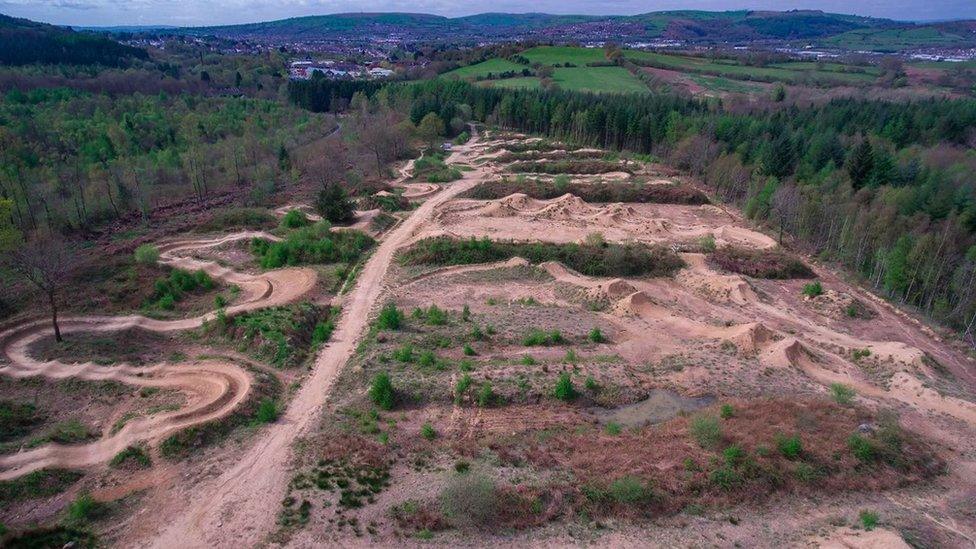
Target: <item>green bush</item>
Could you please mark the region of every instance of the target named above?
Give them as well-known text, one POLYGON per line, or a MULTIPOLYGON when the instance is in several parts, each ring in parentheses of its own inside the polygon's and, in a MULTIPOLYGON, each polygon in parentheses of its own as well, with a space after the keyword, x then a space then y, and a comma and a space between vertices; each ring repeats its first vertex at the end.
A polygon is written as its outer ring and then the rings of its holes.
POLYGON ((720 409, 720 417, 723 419, 729 419, 734 417, 735 413, 734 408, 731 404, 723 404, 720 409))
POLYGON ((436 432, 433 427, 430 423, 425 423, 421 428, 420 433, 423 438, 427 440, 433 440, 437 436, 436 432))
POLYGON ((192 272, 180 269, 173 269, 167 277, 158 278, 154 283, 154 291, 147 304, 165 310, 173 310, 176 303, 189 293, 208 291, 216 287, 213 279, 203 270, 192 272))
POLYGON ((853 388, 841 383, 832 383, 830 386, 830 393, 836 403, 847 406, 852 403, 856 393, 853 388))
POLYGON ((473 347, 469 344, 465 344, 463 348, 463 354, 466 356, 476 356, 477 354, 473 347))
POLYGON ((556 330, 549 331, 549 332, 538 329, 533 329, 524 337, 522 342, 524 346, 548 346, 561 344, 566 341, 560 331, 556 330))
POLYGON ((701 414, 692 418, 689 430, 692 437, 702 448, 709 448, 717 446, 721 440, 723 435, 721 426, 718 419, 713 416, 701 414))
POLYGON ((150 265, 155 265, 159 259, 160 253, 157 247, 151 244, 143 244, 135 249, 134 255, 135 261, 138 263, 150 265))
POLYGON ((97 501, 89 494, 86 492, 81 494, 66 507, 66 519, 70 524, 83 525, 104 515, 106 511, 105 505, 97 501))
POLYGON ((289 210, 282 218, 280 225, 282 228, 291 229, 295 229, 307 226, 310 222, 305 213, 299 210, 289 210))
POLYGON ((470 375, 464 374, 457 382, 455 386, 455 401, 459 403, 463 397, 463 396, 472 385, 473 381, 470 375))
POLYGON ((260 403, 257 409, 255 417, 258 423, 270 423, 275 421, 278 419, 280 412, 277 404, 273 399, 265 398, 260 403))
POLYGON ((727 466, 732 467, 736 467, 742 463, 746 458, 746 452, 738 444, 734 444, 727 447, 723 450, 723 457, 727 466))
POLYGON ((7 400, 0 400, 0 443, 9 440, 28 434, 31 428, 43 421, 43 415, 39 414, 35 406, 30 403, 19 403, 7 400))
POLYGON ((572 382, 570 374, 567 372, 562 372, 557 380, 553 393, 554 397, 565 402, 571 401, 577 397, 577 392, 572 382))
POLYGON ((128 446, 115 455, 110 462, 110 466, 115 467, 120 467, 131 462, 142 468, 147 468, 151 466, 151 460, 150 456, 146 450, 139 446, 128 446))
POLYGON ((594 327, 589 333, 588 337, 591 342, 596 343, 605 343, 606 339, 602 332, 598 327, 594 327))
POLYGON ((879 515, 874 512, 866 510, 861 510, 859 514, 859 520, 862 526, 865 530, 870 531, 874 529, 878 525, 879 521, 879 515))
POLYGON ((622 431, 622 427, 619 423, 613 422, 608 422, 605 428, 605 432, 610 435, 615 435, 613 436, 619 435, 622 431))
POLYGON ((329 223, 322 221, 312 225, 296 229, 279 242, 272 242, 257 237, 251 241, 251 252, 259 258, 260 266, 264 269, 275 269, 283 267, 310 264, 355 263, 375 242, 370 236, 355 230, 331 231, 329 223))
POLYGON ((482 384, 477 396, 477 402, 479 407, 489 407, 493 405, 496 399, 491 382, 485 380, 482 384))
POLYGON ((800 458, 803 452, 803 448, 802 441, 798 435, 789 436, 777 435, 775 440, 777 449, 783 457, 792 460, 800 458))
POLYGON ((442 310, 435 305, 431 305, 425 312, 426 323, 430 325, 447 325, 447 316, 446 312, 442 310))
POLYGON ((274 227, 275 217, 269 210, 260 208, 233 208, 218 211, 210 220, 198 226, 198 230, 208 232, 224 231, 234 229, 264 229, 274 227))
POLYGON ((725 490, 730 490, 738 486, 742 483, 743 479, 742 475, 734 468, 727 464, 712 471, 709 477, 710 481, 714 484, 725 490))
POLYGON ((524 243, 507 241, 493 241, 487 238, 462 240, 445 237, 433 237, 419 241, 401 254, 401 261, 407 265, 455 265, 496 262, 516 257, 523 257, 534 263, 558 261, 583 274, 590 276, 669 276, 685 265, 675 252, 663 246, 648 246, 640 244, 608 244, 600 246, 585 244, 524 243))
POLYGON ((463 307, 462 312, 462 321, 467 322, 471 321, 470 320, 470 309, 469 307, 466 303, 463 307))
POLYGON ((404 345, 396 349, 392 353, 392 357, 399 362, 408 363, 414 362, 415 358, 414 349, 412 345, 408 344, 404 344, 404 345))
POLYGON ((619 504, 638 504, 651 502, 654 498, 653 492, 649 484, 642 482, 639 478, 632 476, 625 476, 612 481, 607 491, 608 496, 615 502, 619 504))
POLYGON ((320 190, 315 203, 316 211, 326 220, 332 223, 347 223, 353 220, 355 207, 344 188, 336 184, 327 184, 320 190))
POLYGON ((702 252, 705 253, 713 253, 716 249, 716 244, 715 239, 713 235, 710 234, 700 237, 698 241, 702 252))
POLYGON ((376 322, 377 329, 385 330, 399 330, 404 320, 404 314, 392 303, 388 303, 381 310, 376 322))
POLYGON ((819 296, 823 294, 823 289, 822 284, 818 281, 811 283, 805 284, 802 290, 803 295, 813 298, 819 296))
POLYGON ((395 402, 395 391, 391 380, 389 374, 384 372, 376 375, 373 379, 369 392, 370 397, 374 404, 385 410, 391 410, 395 402))

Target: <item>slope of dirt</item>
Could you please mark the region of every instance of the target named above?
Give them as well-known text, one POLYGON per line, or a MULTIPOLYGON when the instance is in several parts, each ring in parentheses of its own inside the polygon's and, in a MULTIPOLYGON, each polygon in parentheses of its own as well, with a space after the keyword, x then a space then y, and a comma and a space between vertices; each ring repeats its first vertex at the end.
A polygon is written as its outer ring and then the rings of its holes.
MULTIPOLYGON (((438 206, 479 183, 485 176, 484 168, 470 172, 424 203, 386 237, 365 264, 353 290, 345 297, 342 313, 330 344, 319 354, 311 373, 291 402, 282 418, 270 427, 260 442, 251 447, 235 466, 187 499, 190 503, 177 517, 166 525, 149 544, 155 547, 171 547, 178 545, 197 547, 253 546, 271 531, 276 517, 269 504, 281 500, 288 481, 288 467, 292 443, 314 423, 339 370, 352 354, 358 340, 366 330, 370 313, 384 291, 386 273, 397 250, 412 239, 438 206)), ((455 148, 448 162, 455 162, 466 155, 470 145, 455 148)))
MULTIPOLYGON (((243 368, 230 362, 211 360, 134 367, 126 364, 103 366, 92 363, 72 363, 55 360, 39 361, 31 357, 28 350, 34 342, 54 333, 47 320, 39 320, 12 327, 0 334, 4 363, 0 368, 0 374, 21 378, 40 376, 52 379, 73 378, 96 381, 110 380, 137 387, 154 387, 177 390, 185 395, 187 404, 178 411, 133 419, 117 432, 90 444, 66 446, 53 443, 0 458, 0 480, 10 479, 47 467, 84 467, 106 462, 127 446, 144 442, 155 443, 177 430, 223 417, 232 412, 248 395, 252 380, 243 368)), ((316 277, 314 270, 292 268, 254 275, 234 272, 215 263, 183 256, 197 250, 255 237, 274 238, 264 233, 242 232, 216 238, 172 241, 160 245, 160 262, 175 268, 206 271, 212 278, 241 287, 241 298, 236 305, 227 309, 228 315, 292 302, 315 285, 316 277)), ((121 317, 67 317, 60 320, 61 333, 110 333, 136 329, 162 333, 194 329, 217 316, 215 311, 200 317, 169 321, 157 320, 137 315, 121 317)))

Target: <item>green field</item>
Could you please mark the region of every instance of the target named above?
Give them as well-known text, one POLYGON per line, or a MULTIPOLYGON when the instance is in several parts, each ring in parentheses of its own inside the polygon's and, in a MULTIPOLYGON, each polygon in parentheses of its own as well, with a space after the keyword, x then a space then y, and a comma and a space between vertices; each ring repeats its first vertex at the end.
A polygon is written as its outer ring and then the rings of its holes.
MULTIPOLYGON (((571 91, 577 91, 601 93, 648 93, 649 89, 644 83, 622 67, 612 66, 608 67, 559 67, 554 70, 553 81, 560 89, 571 91)), ((509 89, 538 89, 541 85, 540 79, 536 77, 519 77, 499 80, 485 80, 480 83, 484 86, 499 87, 509 89)))
POLYGON ((450 78, 455 76, 462 79, 483 77, 487 77, 490 74, 498 76, 498 74, 511 71, 520 72, 527 67, 502 58, 493 58, 483 62, 463 67, 444 73, 443 76, 450 78))
POLYGON ((906 29, 862 29, 850 31, 827 39, 823 41, 829 45, 848 49, 861 50, 886 51, 891 52, 921 47, 962 45, 967 40, 961 36, 930 27, 906 29))
POLYGON ((742 65, 731 59, 710 59, 687 56, 663 54, 645 51, 628 50, 624 52, 625 57, 640 64, 644 63, 656 67, 690 73, 706 74, 741 80, 752 80, 798 84, 847 84, 854 85, 872 83, 876 78, 876 68, 865 68, 863 72, 842 72, 847 67, 837 64, 825 64, 818 70, 817 63, 807 62, 783 63, 762 67, 758 67, 742 65))
POLYGON ((560 46, 539 46, 524 51, 519 54, 533 63, 539 63, 545 65, 564 65, 568 63, 578 66, 584 66, 589 63, 601 63, 607 61, 603 49, 560 46))
POLYGON ((697 84, 712 92, 749 94, 762 91, 762 87, 757 85, 722 77, 707 76, 703 75, 691 74, 687 76, 697 84))

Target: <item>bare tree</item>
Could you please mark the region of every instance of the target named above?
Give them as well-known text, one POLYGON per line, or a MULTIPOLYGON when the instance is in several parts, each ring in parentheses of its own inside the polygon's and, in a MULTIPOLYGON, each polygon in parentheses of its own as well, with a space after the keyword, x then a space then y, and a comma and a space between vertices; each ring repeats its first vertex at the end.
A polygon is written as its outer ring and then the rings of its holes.
POLYGON ((792 184, 786 184, 779 187, 772 196, 771 203, 771 217, 776 221, 779 231, 778 241, 782 246, 784 230, 790 233, 795 232, 796 225, 802 199, 802 195, 796 185, 792 184))
POLYGON ((50 237, 29 242, 6 254, 6 260, 11 268, 46 295, 51 309, 52 320, 56 341, 63 341, 58 322, 58 308, 59 294, 68 280, 73 267, 73 256, 67 247, 59 240, 50 237))

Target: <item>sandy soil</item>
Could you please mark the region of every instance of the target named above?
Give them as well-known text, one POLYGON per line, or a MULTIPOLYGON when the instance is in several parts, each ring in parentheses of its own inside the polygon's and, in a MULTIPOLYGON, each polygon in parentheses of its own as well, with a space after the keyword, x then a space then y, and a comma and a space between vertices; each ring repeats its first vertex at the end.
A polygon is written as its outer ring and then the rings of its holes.
MULTIPOLYGON (((75 378, 94 381, 111 380, 138 387, 154 387, 176 390, 186 395, 186 406, 174 412, 133 419, 117 432, 90 444, 65 446, 52 443, 14 454, 0 457, 0 480, 10 479, 46 467, 84 467, 106 462, 125 447, 141 442, 155 443, 177 430, 226 416, 248 395, 252 381, 247 371, 235 364, 217 360, 206 360, 183 363, 166 363, 149 366, 134 366, 123 364, 108 367, 90 363, 71 363, 55 360, 44 362, 31 357, 28 350, 33 343, 54 333, 46 319, 19 325, 0 333, 0 344, 5 364, 0 367, 0 374, 21 378, 39 376, 54 379, 75 378)), ((274 238, 263 233, 242 232, 218 238, 172 241, 160 245, 160 262, 176 268, 205 271, 214 278, 241 287, 241 299, 226 311, 230 314, 288 303, 298 298, 314 286, 317 277, 312 269, 286 269, 255 275, 234 272, 215 263, 184 256, 195 251, 257 236, 274 238)), ((60 320, 61 333, 87 332, 106 333, 137 329, 164 333, 197 328, 217 314, 213 312, 199 317, 180 320, 162 321, 136 315, 124 317, 67 317, 60 320)))
MULTIPOLYGON (((344 299, 342 314, 330 343, 317 357, 313 370, 291 402, 283 417, 269 428, 260 442, 251 447, 234 466, 206 486, 194 490, 195 495, 176 517, 166 521, 152 540, 145 540, 146 544, 156 547, 188 546, 205 547, 253 546, 272 530, 276 516, 270 506, 282 499, 289 476, 289 465, 292 443, 314 424, 338 372, 354 351, 357 342, 367 328, 369 316, 385 288, 385 276, 395 252, 427 222, 437 207, 480 182, 486 175, 484 168, 465 173, 464 179, 453 183, 442 192, 425 202, 385 238, 364 266, 354 288, 344 299)), ((469 146, 460 146, 448 159, 449 163, 466 156, 469 146)))

